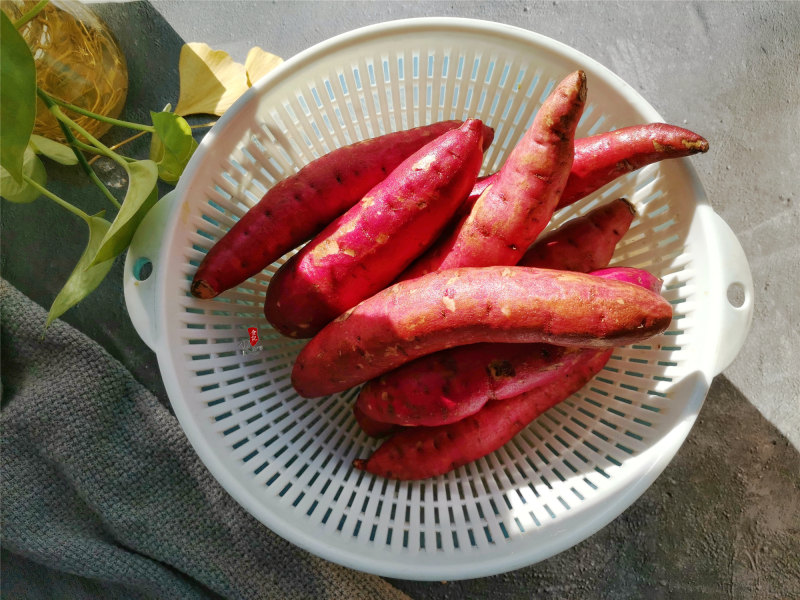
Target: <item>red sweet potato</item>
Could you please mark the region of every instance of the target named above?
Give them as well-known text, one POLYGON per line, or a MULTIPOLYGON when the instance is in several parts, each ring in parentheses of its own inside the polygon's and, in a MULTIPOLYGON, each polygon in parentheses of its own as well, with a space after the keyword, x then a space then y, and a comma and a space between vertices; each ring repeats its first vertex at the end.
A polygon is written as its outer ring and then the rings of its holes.
MULTIPOLYGON (((481 343, 451 348, 418 358, 366 383, 360 392, 354 406, 364 417, 374 421, 410 426, 420 425, 429 426, 441 425, 457 421, 478 411, 488 401, 507 399, 561 377, 573 368, 580 355, 580 349, 541 344, 497 343, 481 343)), ((644 270, 624 267, 613 267, 593 271, 591 275, 632 283, 659 293, 662 281, 644 270)), ((549 264, 556 266, 558 262, 555 256, 549 264)))
POLYGON ((357 405, 353 405, 353 414, 360 429, 369 436, 378 438, 386 436, 397 431, 399 426, 375 420, 363 413, 357 405))
POLYGON ((556 229, 540 237, 525 253, 518 264, 524 266, 561 269, 570 271, 589 272, 607 266, 612 257, 617 244, 628 230, 635 214, 635 208, 625 199, 618 199, 594 209, 582 216, 571 219, 556 229))
POLYGON ((650 337, 665 330, 672 319, 671 305, 658 294, 630 284, 579 273, 511 266, 449 269, 395 284, 368 298, 330 323, 305 346, 296 359, 291 381, 300 396, 313 397, 342 391, 387 372, 418 357, 451 347, 482 342, 546 343, 583 347, 609 347, 624 345, 650 337))
POLYGON ((663 284, 662 280, 649 272, 645 270, 636 268, 619 266, 617 267, 609 267, 591 271, 592 275, 605 278, 634 284, 659 294, 663 284))
MULTIPOLYGON (((191 293, 200 298, 211 298, 241 283, 317 233, 331 221, 351 207, 406 158, 436 137, 461 125, 462 121, 446 121, 404 131, 396 132, 363 141, 337 149, 311 162, 296 173, 277 183, 214 245, 199 266, 191 285, 191 293)), ((484 128, 484 141, 487 147, 492 140, 493 129, 484 128)))
POLYGON ((586 78, 584 72, 579 70, 571 74, 559 83, 540 108, 531 126, 514 148, 498 173, 498 178, 478 199, 470 212, 449 234, 444 236, 427 252, 412 264, 399 279, 409 279, 432 271, 467 266, 514 265, 549 222, 561 195, 570 172, 574 153, 574 132, 583 110, 586 97, 586 78))
POLYGON ((647 165, 666 159, 685 157, 708 151, 709 144, 704 138, 689 130, 664 123, 653 123, 627 127, 581 139, 575 146, 575 156, 571 172, 557 208, 565 207, 581 199, 622 175, 636 170, 647 165))
MULTIPOLYGON (((556 210, 567 206, 589 195, 619 177, 649 164, 672 158, 680 158, 707 152, 709 144, 703 137, 687 129, 663 123, 651 123, 632 126, 575 140, 573 164, 556 210)), ((469 212, 481 194, 499 178, 499 171, 478 179, 464 204, 459 210, 459 214, 469 212)))
POLYGON ((282 334, 297 338, 311 337, 331 320, 391 283, 401 271, 434 241, 473 186, 482 162, 482 122, 471 118, 459 128, 446 133, 427 144, 404 161, 358 203, 326 228, 279 269, 269 284, 264 311, 269 322, 282 334))
POLYGON ((358 459, 353 462, 354 467, 383 477, 402 480, 415 480, 438 476, 482 457, 500 448, 541 414, 579 390, 607 363, 613 349, 589 349, 583 351, 577 364, 562 377, 505 401, 489 403, 476 413, 457 422, 436 427, 418 427, 404 428, 390 437, 366 460, 358 459))
POLYGON ((479 343, 442 350, 419 358, 366 383, 359 394, 353 409, 372 422, 410 426, 436 426, 458 421, 478 411, 488 401, 508 399, 545 383, 559 379, 572 369, 584 350, 546 344, 492 343, 479 343))

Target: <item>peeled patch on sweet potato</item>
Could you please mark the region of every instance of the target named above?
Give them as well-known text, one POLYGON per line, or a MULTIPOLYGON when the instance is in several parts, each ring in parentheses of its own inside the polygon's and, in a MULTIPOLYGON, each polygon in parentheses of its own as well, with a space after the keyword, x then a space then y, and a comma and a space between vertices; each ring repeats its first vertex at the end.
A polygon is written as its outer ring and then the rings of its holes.
POLYGON ((458 225, 452 233, 446 236, 410 266, 400 279, 408 279, 437 270, 466 266, 514 265, 548 223, 559 200, 570 172, 574 153, 574 133, 583 110, 586 97, 586 77, 583 71, 576 71, 559 83, 541 106, 531 126, 514 148, 500 170, 494 183, 482 193, 469 213, 458 225))
POLYGON ((659 295, 634 285, 584 274, 525 267, 479 267, 439 271, 393 285, 367 299, 332 322, 311 339, 297 357, 292 374, 292 382, 299 395, 313 397, 339 392, 374 378, 418 357, 451 347, 482 342, 544 343, 582 347, 614 347, 640 341, 662 332, 669 326, 672 316, 671 305, 659 295))
POLYGON ((403 429, 391 436, 367 459, 358 459, 353 462, 354 467, 382 477, 401 480, 416 480, 439 476, 499 449, 544 412, 582 388, 607 362, 613 350, 592 349, 583 351, 580 360, 562 377, 505 401, 488 403, 480 411, 457 422, 436 427, 416 427, 403 429))
POLYGON ((628 230, 636 213, 632 204, 624 199, 620 198, 594 209, 582 216, 571 219, 556 229, 542 236, 528 249, 519 262, 519 266, 527 266, 545 268, 555 268, 572 271, 589 272, 606 266, 613 256, 616 246, 628 230))
POLYGON ((461 126, 436 138, 405 160, 381 182, 369 191, 360 202, 334 221, 279 269, 269 284, 264 311, 269 322, 282 334, 298 338, 311 337, 331 320, 391 283, 403 269, 433 242, 471 189, 482 163, 483 125, 478 119, 470 119, 461 126))
MULTIPOLYGON (((239 284, 261 271, 284 254, 309 239, 335 218, 351 207, 404 160, 423 146, 444 133, 461 126, 462 121, 444 121, 429 125, 376 137, 337 149, 311 162, 296 173, 277 183, 214 245, 200 264, 191 284, 191 293, 198 298, 211 298, 239 284)), ((486 145, 491 141, 494 131, 485 127, 484 138, 486 145)))

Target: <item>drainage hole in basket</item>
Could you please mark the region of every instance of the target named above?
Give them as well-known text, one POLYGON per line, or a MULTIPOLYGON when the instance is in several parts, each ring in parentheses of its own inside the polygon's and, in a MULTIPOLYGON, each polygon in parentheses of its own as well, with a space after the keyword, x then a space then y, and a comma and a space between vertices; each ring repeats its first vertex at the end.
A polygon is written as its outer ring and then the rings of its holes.
POLYGON ((136 262, 133 267, 133 276, 139 281, 144 281, 148 279, 152 273, 152 263, 149 258, 141 257, 136 262))
POLYGON ((740 308, 744 305, 746 298, 744 286, 740 283, 736 282, 730 285, 727 290, 727 297, 730 304, 735 308, 740 308))

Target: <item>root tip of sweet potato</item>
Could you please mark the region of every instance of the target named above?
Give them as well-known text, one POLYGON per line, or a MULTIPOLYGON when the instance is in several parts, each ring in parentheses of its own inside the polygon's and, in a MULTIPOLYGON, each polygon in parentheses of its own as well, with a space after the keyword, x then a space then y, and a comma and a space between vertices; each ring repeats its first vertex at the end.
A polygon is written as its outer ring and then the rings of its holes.
POLYGON ((352 466, 357 469, 362 470, 366 470, 366 466, 367 462, 365 459, 354 459, 352 463, 352 466))
POLYGON ((587 78, 585 72, 582 70, 578 70, 577 75, 579 79, 580 90, 579 95, 581 102, 585 101, 587 96, 587 78))
POLYGON ((633 203, 626 198, 623 197, 618 199, 623 202, 628 208, 630 211, 632 215, 636 216, 637 212, 636 208, 633 203))
POLYGON ((196 297, 202 299, 211 299, 218 295, 216 290, 207 282, 203 280, 194 280, 191 285, 191 294, 196 297))
POLYGON ((708 151, 709 147, 708 141, 702 138, 695 140, 688 140, 686 139, 682 140, 683 146, 690 150, 700 153, 704 153, 708 151))

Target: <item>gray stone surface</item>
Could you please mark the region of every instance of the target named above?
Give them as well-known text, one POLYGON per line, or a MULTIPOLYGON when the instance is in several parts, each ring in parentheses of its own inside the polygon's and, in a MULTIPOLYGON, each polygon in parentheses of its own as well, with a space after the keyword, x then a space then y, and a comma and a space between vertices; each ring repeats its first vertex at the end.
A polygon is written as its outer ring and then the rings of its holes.
MULTIPOLYGON (((755 283, 755 313, 751 334, 738 358, 713 384, 697 425, 669 468, 629 510, 589 540, 541 564, 501 576, 448 584, 394 581, 413 598, 675 598, 800 598, 800 457, 800 314, 798 281, 800 208, 797 141, 800 137, 800 2, 713 3, 453 2, 183 2, 167 1, 97 5, 117 35, 129 60, 131 87, 126 115, 135 120, 177 98, 177 57, 183 41, 203 41, 241 61, 254 44, 286 58, 333 35, 376 22, 414 16, 454 16, 478 18, 516 25, 565 42, 608 66, 647 98, 666 120, 696 130, 709 139, 712 151, 693 160, 713 207, 735 231, 748 256, 755 283)), ((49 305, 83 248, 83 226, 41 199, 28 207, 2 204, 2 276, 45 307, 49 305)), ((124 310, 120 262, 94 294, 64 318, 99 342, 166 401, 153 355, 137 337, 124 310)), ((48 165, 53 190, 93 208, 103 204, 93 190, 68 170, 48 165)))

